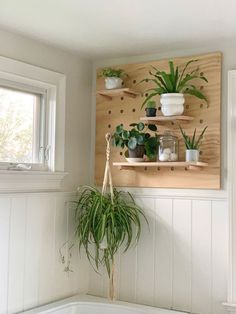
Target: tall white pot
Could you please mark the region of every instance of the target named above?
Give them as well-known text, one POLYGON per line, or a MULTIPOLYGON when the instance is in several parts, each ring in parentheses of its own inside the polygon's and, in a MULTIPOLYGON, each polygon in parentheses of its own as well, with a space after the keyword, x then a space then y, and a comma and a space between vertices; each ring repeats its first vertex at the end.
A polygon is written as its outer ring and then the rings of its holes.
POLYGON ((171 116, 182 115, 184 111, 184 105, 183 107, 185 100, 184 95, 180 93, 165 93, 167 94, 162 94, 160 98, 161 108, 161 110, 164 116, 171 116))
POLYGON ((116 77, 106 77, 105 80, 105 88, 108 89, 118 89, 122 87, 122 82, 124 81, 120 78, 116 77))

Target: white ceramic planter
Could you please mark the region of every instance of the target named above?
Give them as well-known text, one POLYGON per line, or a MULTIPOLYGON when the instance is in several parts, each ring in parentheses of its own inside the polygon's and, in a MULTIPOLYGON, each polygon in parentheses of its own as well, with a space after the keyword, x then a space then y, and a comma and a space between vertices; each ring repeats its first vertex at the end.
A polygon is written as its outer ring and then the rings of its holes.
POLYGON ((122 87, 122 82, 124 81, 120 78, 116 77, 106 77, 105 80, 105 88, 108 89, 118 89, 122 87))
POLYGON ((198 162, 199 160, 199 151, 197 150, 186 150, 186 161, 189 162, 198 162))
POLYGON ((161 108, 161 110, 164 116, 169 116, 182 115, 184 111, 184 105, 183 107, 185 100, 184 95, 180 93, 169 93, 165 94, 162 94, 160 98, 161 108))

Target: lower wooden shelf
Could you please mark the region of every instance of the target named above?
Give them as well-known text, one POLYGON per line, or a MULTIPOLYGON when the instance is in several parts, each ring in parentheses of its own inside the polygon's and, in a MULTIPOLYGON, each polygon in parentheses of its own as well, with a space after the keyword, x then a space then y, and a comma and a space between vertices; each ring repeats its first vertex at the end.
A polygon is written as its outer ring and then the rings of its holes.
POLYGON ((208 166, 208 163, 202 162, 189 162, 181 161, 177 161, 175 162, 138 162, 134 163, 124 162, 113 162, 113 166, 119 167, 121 171, 122 170, 131 170, 133 167, 133 169, 137 167, 145 167, 143 168, 150 167, 171 167, 169 168, 176 167, 182 167, 186 168, 190 170, 200 170, 200 169, 208 166))

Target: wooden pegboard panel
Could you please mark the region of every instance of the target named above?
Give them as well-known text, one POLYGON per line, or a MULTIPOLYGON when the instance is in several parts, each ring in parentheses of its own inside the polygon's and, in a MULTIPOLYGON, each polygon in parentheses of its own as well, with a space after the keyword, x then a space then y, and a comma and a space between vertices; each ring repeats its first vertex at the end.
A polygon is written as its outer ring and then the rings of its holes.
MULTIPOLYGON (((186 132, 192 134, 195 126, 199 132, 204 126, 208 125, 208 127, 201 150, 200 160, 209 163, 209 166, 199 171, 192 171, 181 168, 146 168, 127 170, 119 170, 118 167, 112 167, 114 186, 177 188, 220 189, 220 165, 221 161, 220 154, 220 136, 221 128, 220 117, 221 111, 220 107, 221 97, 221 53, 214 53, 205 55, 176 58, 172 58, 175 65, 183 65, 191 59, 199 59, 198 63, 190 67, 190 71, 198 65, 200 69, 208 79, 209 83, 207 84, 198 85, 203 91, 209 100, 208 104, 194 97, 186 95, 185 108, 185 115, 194 117, 193 121, 180 123, 186 132)), ((105 133, 109 132, 113 133, 116 126, 122 122, 126 128, 130 123, 140 121, 140 117, 144 117, 145 113, 144 109, 140 109, 143 101, 147 94, 145 90, 154 86, 151 82, 137 85, 143 78, 149 77, 148 71, 150 70, 152 65, 164 70, 168 70, 168 59, 143 63, 122 65, 113 68, 123 68, 128 75, 124 85, 142 93, 134 99, 127 96, 119 96, 110 100, 101 95, 97 95, 96 114, 96 147, 95 170, 95 184, 102 185, 105 162, 105 144, 104 137, 105 133)), ((179 151, 179 160, 184 160, 184 144, 179 131, 177 123, 171 122, 158 125, 158 133, 161 134, 167 129, 171 129, 174 135, 178 136, 180 140, 179 151)), ((125 161, 122 149, 112 148, 111 162, 125 161)), ((104 90, 104 79, 100 77, 97 81, 97 91, 104 90)), ((156 114, 161 115, 160 106, 156 114)), ((159 95, 155 99, 159 104, 159 95)))

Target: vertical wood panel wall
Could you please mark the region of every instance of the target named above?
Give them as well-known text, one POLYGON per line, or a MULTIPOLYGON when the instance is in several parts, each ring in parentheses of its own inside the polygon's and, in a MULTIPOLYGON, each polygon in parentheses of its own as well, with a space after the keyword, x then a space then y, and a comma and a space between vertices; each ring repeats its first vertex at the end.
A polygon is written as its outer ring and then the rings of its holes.
MULTIPOLYGON (((71 266, 73 273, 68 274, 63 271, 64 267, 60 260, 59 248, 69 239, 73 237, 74 230, 73 225, 74 214, 69 202, 72 196, 70 193, 47 193, 43 194, 36 194, 0 196, 0 308, 0 314, 15 313, 58 299, 80 292, 86 292, 87 288, 87 261, 80 259, 76 249, 73 250, 72 255, 71 266)), ((67 249, 65 248, 63 252, 67 257, 67 249)))
MULTIPOLYGON (((117 276, 118 298, 122 300, 195 313, 206 314, 220 314, 224 313, 221 303, 226 299, 227 280, 228 236, 227 230, 228 226, 228 214, 227 203, 224 198, 220 199, 215 198, 209 199, 192 198, 190 199, 162 197, 141 197, 135 198, 144 208, 149 220, 150 232, 145 224, 143 227, 143 232, 138 246, 123 255, 119 255, 117 259, 117 276)), ((107 296, 108 283, 103 269, 103 276, 96 275, 91 268, 90 273, 90 284, 89 293, 102 296, 107 296)))

